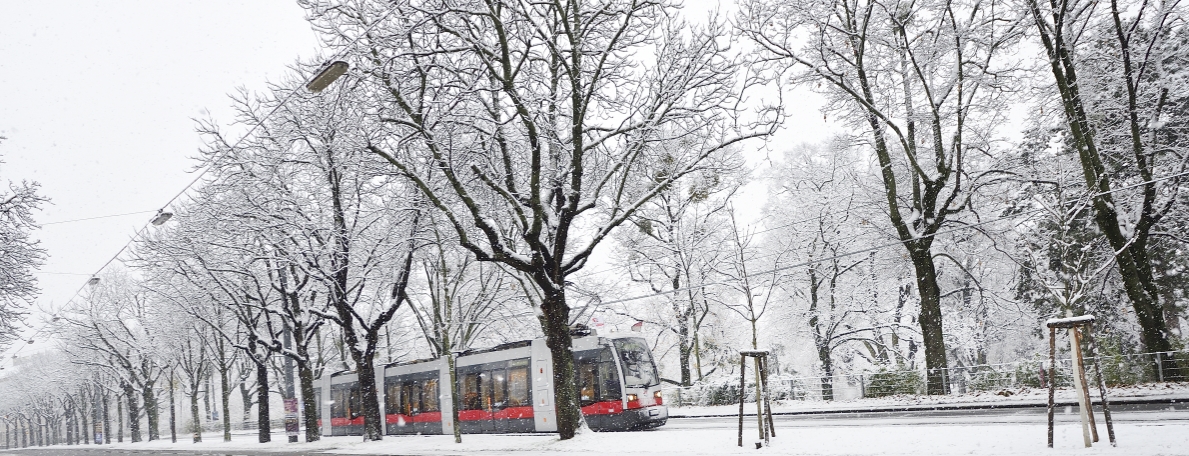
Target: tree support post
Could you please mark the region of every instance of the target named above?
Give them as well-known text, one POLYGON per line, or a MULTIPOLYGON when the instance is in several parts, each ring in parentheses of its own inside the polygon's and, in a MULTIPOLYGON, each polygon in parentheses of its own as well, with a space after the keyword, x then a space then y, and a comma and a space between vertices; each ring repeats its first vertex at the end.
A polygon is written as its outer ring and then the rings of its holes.
POLYGON ((741 357, 738 439, 738 446, 743 447, 743 429, 746 376, 747 357, 752 357, 756 363, 757 375, 757 416, 759 427, 759 438, 764 441, 755 443, 757 449, 770 444, 770 438, 775 436, 772 416, 770 406, 770 398, 767 386, 767 351, 750 350, 746 351, 740 351, 741 357))
POLYGON ((1085 338, 1087 339, 1088 347, 1091 357, 1094 361, 1095 374, 1098 380, 1098 384, 1100 391, 1100 398, 1105 422, 1107 427, 1108 437, 1112 447, 1117 447, 1113 426, 1106 390, 1105 381, 1102 375, 1099 359, 1096 351, 1097 349, 1095 341, 1092 335, 1092 322, 1088 322, 1086 326, 1085 338))
POLYGON ((1070 336, 1072 375, 1074 382, 1076 396, 1079 404, 1084 443, 1087 448, 1099 440, 1093 413, 1092 404, 1085 375, 1084 358, 1081 352, 1081 341, 1083 336, 1087 339, 1090 355, 1094 362, 1108 435, 1112 446, 1117 446, 1107 400, 1105 382, 1102 376, 1099 361, 1095 351, 1094 341, 1091 331, 1095 318, 1092 314, 1083 316, 1049 320, 1045 323, 1049 330, 1050 353, 1049 392, 1047 409, 1048 419, 1048 447, 1053 448, 1055 392, 1055 362, 1056 332, 1058 328, 1067 329, 1070 336))

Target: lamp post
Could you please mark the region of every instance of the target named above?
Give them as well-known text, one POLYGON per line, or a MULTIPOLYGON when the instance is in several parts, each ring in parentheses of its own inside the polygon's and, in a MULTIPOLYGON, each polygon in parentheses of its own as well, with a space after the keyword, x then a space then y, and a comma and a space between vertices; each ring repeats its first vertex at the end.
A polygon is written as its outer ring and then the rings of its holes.
POLYGON ((162 209, 161 208, 150 222, 153 226, 160 226, 167 222, 173 215, 171 212, 166 212, 162 209))
POLYGON ((307 90, 314 93, 319 93, 344 74, 349 68, 349 64, 342 61, 336 61, 329 64, 320 71, 306 86, 307 90))

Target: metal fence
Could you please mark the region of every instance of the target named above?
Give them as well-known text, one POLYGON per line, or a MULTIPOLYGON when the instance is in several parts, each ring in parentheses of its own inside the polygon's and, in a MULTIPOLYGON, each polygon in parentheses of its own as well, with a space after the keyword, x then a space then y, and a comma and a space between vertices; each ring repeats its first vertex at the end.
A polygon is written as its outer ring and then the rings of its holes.
MULTIPOLYGON (((890 367, 837 374, 832 377, 773 375, 769 380, 771 398, 778 400, 843 400, 900 395, 925 394, 925 370, 890 367)), ((1009 363, 949 367, 943 372, 947 385, 947 394, 964 394, 983 391, 1009 395, 1021 389, 1047 387, 1050 380, 1060 387, 1072 385, 1072 363, 1069 358, 1057 359, 1054 379, 1048 379, 1047 358, 1037 357, 1009 363)), ((1106 384, 1111 387, 1156 382, 1189 380, 1189 351, 1168 352, 1086 357, 1087 381, 1094 386, 1098 381, 1092 365, 1098 361, 1106 384), (1176 360, 1176 369, 1170 372, 1162 367, 1171 360, 1176 360)), ((739 378, 729 376, 718 381, 701 382, 689 387, 670 387, 663 390, 666 403, 675 406, 700 406, 737 404, 739 400, 739 378)), ((746 384, 745 401, 755 402, 754 381, 746 384)))

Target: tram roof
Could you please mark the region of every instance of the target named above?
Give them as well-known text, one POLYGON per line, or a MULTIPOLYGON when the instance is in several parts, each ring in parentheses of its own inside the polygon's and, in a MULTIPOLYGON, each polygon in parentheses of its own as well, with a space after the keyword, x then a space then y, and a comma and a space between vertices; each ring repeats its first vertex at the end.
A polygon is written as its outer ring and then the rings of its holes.
POLYGON ((469 349, 458 354, 461 356, 466 356, 487 353, 525 347, 531 346, 533 340, 525 340, 506 343, 487 348, 469 349))

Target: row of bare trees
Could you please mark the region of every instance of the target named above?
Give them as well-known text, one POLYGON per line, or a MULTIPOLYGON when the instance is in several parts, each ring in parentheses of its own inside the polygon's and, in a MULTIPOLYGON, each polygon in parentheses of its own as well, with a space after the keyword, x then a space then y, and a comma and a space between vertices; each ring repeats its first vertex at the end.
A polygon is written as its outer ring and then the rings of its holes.
MULTIPOLYGON (((581 428, 571 351, 570 325, 607 317, 614 326, 644 320, 671 383, 686 386, 732 368, 735 350, 771 346, 790 371, 808 365, 823 375, 822 396, 833 396, 830 379, 840 364, 924 369, 927 393, 946 394, 951 368, 985 364, 998 353, 1026 353, 1018 341, 1039 319, 1089 312, 1101 314, 1120 341, 1132 334, 1145 351, 1173 352, 1189 286, 1183 258, 1185 150, 1183 8, 1175 2, 1050 2, 998 0, 746 0, 723 17, 689 20, 670 1, 574 0, 543 3, 339 0, 302 0, 313 25, 353 69, 323 93, 293 92, 305 79, 296 76, 263 93, 238 93, 236 129, 253 133, 242 141, 230 140, 214 121, 202 124, 204 179, 167 225, 142 231, 122 273, 106 275, 56 322, 74 362, 110 372, 132 416, 147 415, 149 439, 159 438, 158 407, 163 378, 181 375, 195 423, 203 379, 218 377, 225 438, 230 438, 229 404, 236 376, 246 371, 257 386, 242 402, 256 402, 261 442, 269 438, 270 384, 285 398, 302 397, 307 441, 318 439, 313 379, 341 369, 359 373, 367 438, 383 436, 376 366, 417 356, 442 356, 502 338, 544 337, 552 353, 559 432, 567 440, 581 428), (824 96, 823 115, 843 132, 821 144, 789 145, 768 158, 750 153, 797 109, 785 96, 811 92, 824 96), (640 290, 646 299, 623 299, 622 289, 640 290), (761 223, 743 220, 759 208, 761 223), (590 272, 592 262, 615 267, 590 272)), ((1169 380, 1182 378, 1175 358, 1155 364, 1169 380)), ((311 74, 320 66, 299 64, 295 74, 311 74)))

